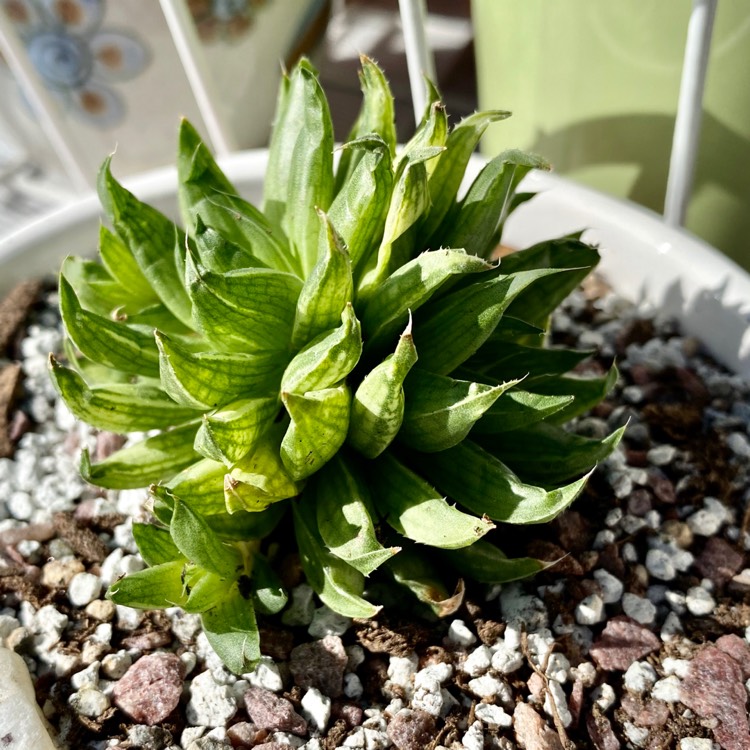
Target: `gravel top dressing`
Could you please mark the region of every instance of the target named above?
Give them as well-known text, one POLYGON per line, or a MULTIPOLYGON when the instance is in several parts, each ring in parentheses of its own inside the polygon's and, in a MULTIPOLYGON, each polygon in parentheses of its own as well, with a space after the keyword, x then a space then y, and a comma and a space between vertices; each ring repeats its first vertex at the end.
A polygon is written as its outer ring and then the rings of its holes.
MULTIPOLYGON (((293 556, 283 556, 283 530, 279 541, 290 602, 278 616, 261 618, 263 659, 253 672, 236 677, 223 667, 201 631, 199 617, 178 610, 146 612, 118 606, 104 598, 107 587, 121 575, 144 568, 131 534, 131 521, 142 516, 146 491, 103 492, 85 484, 78 474, 79 451, 86 445, 97 460, 123 445, 119 436, 95 432, 73 419, 58 400, 47 371, 48 353, 61 347, 56 293, 31 285, 18 288, 0 308, 0 342, 7 358, 0 375, 0 564, 0 645, 24 658, 39 704, 64 747, 214 750, 218 748, 412 750, 435 748, 558 750, 562 748, 658 748, 747 750, 750 740, 746 703, 750 686, 750 510, 750 386, 704 357, 699 342, 681 336, 672 322, 646 318, 594 280, 569 298, 554 320, 554 342, 600 351, 582 367, 602 373, 615 357, 621 378, 607 400, 573 426, 578 433, 601 438, 628 422, 623 443, 594 473, 583 495, 551 525, 514 528, 503 548, 509 556, 528 555, 556 563, 533 579, 500 587, 459 587, 460 609, 442 621, 428 616, 404 594, 392 594, 374 575, 372 585, 389 614, 369 621, 348 621, 319 604, 293 556)), ((0 727, 0 747, 32 749, 9 732, 0 727)))

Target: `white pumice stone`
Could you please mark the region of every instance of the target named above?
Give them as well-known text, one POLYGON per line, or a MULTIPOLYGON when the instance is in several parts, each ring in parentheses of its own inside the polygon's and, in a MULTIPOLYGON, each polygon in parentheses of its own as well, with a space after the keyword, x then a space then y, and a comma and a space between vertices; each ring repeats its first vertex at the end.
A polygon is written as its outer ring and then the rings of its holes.
POLYGON ((615 542, 616 540, 616 535, 614 531, 610 529, 603 529, 596 534, 592 547, 596 550, 600 550, 615 542))
POLYGON ((501 707, 496 705, 485 703, 478 703, 475 708, 475 715, 482 723, 487 725, 491 729, 502 727, 508 727, 512 726, 513 721, 511 716, 501 707))
POLYGON ((484 733, 481 720, 475 720, 468 728, 461 741, 465 750, 483 750, 484 746, 484 733))
POLYGON ((52 605, 45 605, 38 610, 35 614, 31 626, 33 630, 37 635, 37 642, 41 650, 49 648, 60 640, 61 635, 68 623, 68 616, 60 612, 52 605))
POLYGON ((428 676, 437 679, 440 684, 445 683, 453 674, 453 667, 450 663, 444 662, 437 662, 439 663, 431 664, 419 671, 415 676, 415 685, 422 676, 428 676))
POLYGON ((115 653, 108 654, 101 659, 101 672, 105 677, 115 680, 120 679, 127 671, 132 664, 132 657, 124 650, 120 650, 115 653))
POLYGON ((649 729, 646 727, 639 727, 629 721, 625 721, 623 724, 624 733, 629 741, 633 745, 637 747, 644 747, 650 733, 649 729))
POLYGON ((389 659, 389 664, 387 670, 388 679, 392 682, 402 687, 411 689, 413 685, 413 681, 418 669, 418 656, 413 652, 406 657, 402 657, 391 655, 389 659))
POLYGON ((650 689, 659 677, 653 667, 648 662, 636 661, 626 671, 623 678, 623 683, 626 688, 635 692, 642 693, 650 689))
POLYGON ((207 670, 194 677, 189 688, 190 697, 186 709, 186 717, 189 723, 194 726, 214 727, 225 726, 228 720, 233 717, 237 709, 237 704, 228 685, 217 684, 211 672, 207 670))
POLYGON ((363 693, 363 686, 359 677, 356 673, 351 672, 344 675, 343 682, 343 689, 345 696, 353 700, 359 699, 363 693))
POLYGON ((663 642, 669 642, 679 636, 683 633, 683 628, 678 615, 674 612, 669 612, 665 619, 660 632, 660 637, 663 642))
POLYGON ((351 618, 345 617, 335 612, 323 604, 322 607, 315 609, 312 619, 308 628, 308 634, 314 638, 323 638, 328 635, 343 635, 348 629, 351 624, 351 618))
POLYGON ((605 712, 614 705, 616 698, 614 690, 609 684, 605 683, 595 688, 592 692, 592 698, 595 704, 604 712, 605 712))
POLYGON ((85 686, 70 695, 68 701, 69 705, 80 715, 89 718, 97 718, 109 708, 110 704, 109 698, 96 688, 89 686, 85 686))
POLYGON ((579 664, 575 667, 571 668, 571 676, 576 680, 580 680, 584 687, 591 687, 594 683, 596 679, 596 667, 591 662, 585 661, 579 664))
POLYGON ((649 463, 655 466, 666 466, 672 463, 676 458, 678 451, 674 446, 668 444, 652 447, 647 453, 647 459, 649 463))
POLYGON ((711 614, 714 610, 716 606, 716 602, 711 593, 701 586, 688 588, 686 599, 686 605, 689 612, 696 616, 705 616, 711 614))
POLYGON ((647 553, 645 563, 647 569, 651 576, 660 580, 667 581, 673 580, 677 574, 672 558, 668 553, 661 549, 650 549, 647 553))
POLYGON ((646 526, 647 524, 644 518, 630 514, 626 514, 623 518, 620 524, 620 527, 623 532, 628 535, 634 535, 646 526))
POLYGON ((507 623, 503 636, 503 646, 508 649, 513 650, 518 650, 521 644, 522 632, 521 628, 519 627, 517 623, 507 623))
POLYGON ((662 518, 658 510, 653 509, 644 514, 644 520, 649 528, 654 529, 660 529, 662 518))
POLYGON ((105 585, 109 586, 118 578, 118 566, 124 555, 124 551, 117 546, 105 559, 101 564, 99 576, 105 585))
POLYGON ((462 671, 472 677, 477 677, 484 673, 490 668, 492 657, 492 653, 489 647, 482 645, 473 650, 467 657, 460 667, 462 671))
POLYGON ((295 586, 291 591, 291 597, 290 602, 282 614, 282 621, 285 625, 292 626, 309 626, 312 621, 315 610, 314 593, 311 587, 307 584, 302 584, 295 586))
POLYGON ((675 675, 680 678, 684 678, 687 676, 690 666, 690 661, 688 660, 669 657, 665 657, 662 661, 662 667, 666 676, 675 675))
POLYGON ((653 686, 651 692, 652 697, 668 703, 675 703, 680 701, 681 689, 681 680, 675 675, 670 675, 657 681, 653 686))
POLYGON ((575 614, 576 622, 582 625, 592 625, 603 621, 605 614, 605 604, 603 598, 597 594, 591 594, 579 602, 575 609, 575 614))
POLYGON ((422 710, 436 717, 440 716, 443 708, 443 699, 440 681, 435 677, 430 675, 426 675, 421 672, 415 676, 413 697, 411 703, 412 708, 422 710))
POLYGON ((656 615, 656 608, 649 600, 631 593, 624 593, 622 599, 622 606, 625 614, 641 624, 650 624, 654 622, 656 615))
POLYGON ((449 627, 447 637, 450 642, 459 646, 467 647, 475 643, 477 639, 475 635, 467 626, 463 620, 456 619, 452 621, 449 627))
POLYGON ((468 684, 469 689, 477 696, 481 698, 498 697, 502 703, 512 698, 508 685, 501 679, 490 674, 485 674, 483 676, 470 680, 468 684))
POLYGON ((726 443, 729 448, 738 458, 746 460, 746 459, 750 458, 750 442, 745 434, 738 432, 731 432, 726 438, 726 443))
POLYGON ((529 632, 548 626, 549 616, 545 604, 537 597, 527 594, 522 586, 517 583, 512 583, 504 587, 500 597, 500 604, 501 612, 506 623, 515 627, 520 632, 522 625, 529 632))
POLYGON ((116 607, 116 619, 118 628, 130 631, 136 630, 142 623, 145 617, 145 611, 118 604, 116 607))
POLYGON ((568 708, 567 702, 567 698, 563 689, 559 682, 552 680, 548 682, 544 705, 544 710, 550 717, 554 716, 553 704, 559 718, 564 727, 568 727, 572 722, 572 716, 568 708))
POLYGON ((605 525, 610 528, 615 526, 619 523, 623 516, 623 512, 621 508, 617 507, 609 511, 605 519, 605 525))
POLYGON ((206 733, 207 727, 203 726, 198 726, 194 727, 186 727, 182 732, 180 738, 180 743, 183 748, 188 748, 193 743, 200 739, 206 733))
POLYGON ((77 672, 71 676, 70 681, 72 686, 75 690, 79 690, 86 686, 91 687, 98 688, 99 680, 99 673, 101 664, 99 661, 95 661, 83 670, 77 672))
POLYGON ((458 701, 446 687, 441 690, 441 695, 443 700, 443 704, 441 712, 441 718, 445 718, 450 713, 452 709, 460 705, 458 701))
POLYGON ((98 598, 102 588, 102 580, 97 576, 86 572, 82 572, 73 576, 68 587, 67 596, 72 605, 78 607, 83 607, 92 601, 98 598))
POLYGON ((328 696, 324 695, 316 688, 309 688, 302 697, 301 702, 301 711, 302 715, 317 731, 322 732, 325 730, 331 715, 331 700, 328 696))
POLYGON ((686 597, 685 592, 668 590, 665 594, 665 599, 672 611, 679 615, 683 614, 687 611, 686 604, 686 597))
POLYGON ((605 604, 611 604, 619 602, 622 596, 624 589, 623 583, 618 578, 602 568, 593 571, 593 576, 601 588, 601 598, 605 604))
POLYGON ((550 655, 545 673, 549 678, 561 684, 566 683, 569 676, 570 664, 568 659, 563 653, 555 652, 550 655))
POLYGON ((707 738, 691 737, 687 737, 680 740, 679 750, 713 750, 714 744, 711 739, 707 738))
POLYGON ((638 563, 638 553, 635 547, 632 543, 628 542, 622 546, 621 551, 621 557, 625 563, 638 563))
POLYGON ((349 671, 355 671, 365 660, 365 653, 363 648, 359 644, 355 644, 344 647, 348 658, 346 669, 349 671))
POLYGON ((260 660, 253 671, 244 675, 243 676, 251 686, 268 690, 272 692, 279 692, 283 690, 283 680, 280 673, 279 668, 272 658, 267 656, 261 656, 260 660))
POLYGON ((528 652, 532 660, 536 665, 541 666, 547 659, 554 646, 554 637, 551 631, 546 628, 541 628, 527 634, 527 644, 528 652))
POLYGON ((503 644, 500 648, 495 651, 492 657, 491 665, 494 670, 503 674, 509 674, 514 672, 523 666, 524 658, 522 654, 515 649, 508 648, 503 644))

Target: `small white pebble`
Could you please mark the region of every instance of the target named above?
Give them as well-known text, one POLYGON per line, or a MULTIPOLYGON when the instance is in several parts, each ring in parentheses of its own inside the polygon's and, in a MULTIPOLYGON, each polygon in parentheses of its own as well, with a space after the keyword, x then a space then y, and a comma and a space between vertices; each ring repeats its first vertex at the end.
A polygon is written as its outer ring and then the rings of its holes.
POLYGON ((313 597, 314 593, 311 587, 306 584, 301 584, 292 588, 291 593, 290 601, 281 618, 283 623, 290 626, 309 626, 312 621, 315 610, 315 605, 313 597))
POLYGON ((609 511, 605 519, 605 525, 610 528, 615 526, 619 523, 623 516, 623 512, 621 508, 617 507, 609 511))
POLYGON ((643 693, 651 688, 658 678, 657 674, 653 667, 647 662, 633 662, 625 672, 623 681, 626 688, 639 693, 643 693))
POLYGON ((600 586, 602 594, 602 599, 605 604, 611 604, 619 602, 622 596, 624 589, 623 583, 616 577, 603 568, 594 570, 593 574, 594 578, 600 586))
POLYGON ((655 466, 667 466, 673 462, 677 454, 677 448, 669 444, 652 447, 647 453, 647 458, 648 462, 655 466))
POLYGON ((597 673, 596 668, 591 662, 584 661, 571 669, 571 675, 574 680, 580 680, 584 687, 590 687, 595 683, 597 673))
POLYGON ((500 679, 490 674, 484 674, 486 675, 470 680, 468 684, 469 689, 477 696, 481 698, 488 697, 500 697, 502 702, 509 698, 510 694, 507 683, 500 679))
POLYGON ((117 624, 120 629, 129 631, 136 630, 141 624, 145 617, 145 611, 122 605, 116 605, 116 616, 117 624))
POLYGON ((581 625, 591 625, 599 623, 604 619, 605 613, 604 600, 597 594, 591 594, 583 599, 575 608, 575 614, 576 622, 581 625))
POLYGON ((665 657, 662 662, 662 667, 666 675, 675 675, 680 678, 686 677, 689 670, 690 662, 684 659, 679 659, 671 657, 665 657))
POLYGON ((680 740, 679 750, 713 750, 714 744, 710 738, 687 737, 680 740))
POLYGON ((632 543, 628 542, 622 546, 621 551, 621 557, 624 562, 629 563, 638 563, 638 555, 637 551, 635 547, 632 543))
POLYGON ((705 616, 711 614, 714 610, 716 606, 716 602, 712 595, 707 590, 701 586, 688 588, 686 599, 686 605, 689 612, 696 616, 705 616))
POLYGON ((650 549, 646 556, 645 565, 651 576, 660 580, 667 581, 673 580, 676 577, 677 573, 671 557, 668 553, 661 549, 650 549))
POLYGON ((102 581, 98 576, 84 572, 74 575, 68 586, 67 595, 69 600, 73 606, 79 607, 83 607, 99 597, 102 586, 102 581))
POLYGON ((495 652, 492 657, 491 665, 494 670, 503 674, 509 674, 520 669, 524 662, 524 658, 519 651, 510 648, 503 644, 495 652))
POLYGON ((440 684, 445 683, 453 674, 453 667, 450 663, 444 662, 440 662, 433 664, 431 664, 419 671, 415 676, 415 685, 422 676, 429 676, 438 680, 440 684))
POLYGON ((631 593, 625 593, 622 598, 622 606, 625 614, 641 624, 650 624, 654 622, 656 615, 656 608, 649 600, 631 593))
POLYGON ((467 647, 476 642, 476 637, 466 625, 463 620, 456 619, 451 622, 448 632, 448 639, 450 642, 460 646, 467 647))
POLYGON ((69 696, 68 703, 79 715, 90 718, 97 718, 109 708, 110 704, 109 698, 96 688, 88 686, 85 686, 78 691, 73 693, 69 696))
POLYGON ((665 592, 665 599, 673 612, 679 615, 686 613, 686 596, 684 592, 678 591, 670 591, 665 592))
POLYGON ((422 671, 415 676, 413 697, 411 703, 412 708, 422 710, 436 717, 441 715, 443 708, 443 697, 440 682, 434 675, 426 674, 422 671))
POLYGON ((76 690, 80 690, 84 687, 89 687, 98 688, 99 679, 100 661, 95 661, 83 670, 77 672, 70 677, 71 686, 76 690))
POLYGON ((475 720, 468 728, 461 740, 464 750, 483 750, 484 746, 484 733, 481 721, 475 720))
POLYGON ((674 612, 669 612, 665 619, 660 632, 660 637, 663 642, 668 642, 680 635, 683 631, 682 625, 678 615, 674 612))
POLYGON ((278 667, 271 657, 261 655, 261 659, 252 672, 242 675, 251 686, 268 690, 272 692, 280 692, 284 687, 282 678, 278 667))
POLYGON ((675 703, 680 701, 681 689, 681 680, 675 675, 670 675, 660 680, 653 685, 651 693, 652 697, 668 703, 675 703))
POLYGON ((644 520, 646 523, 646 525, 652 529, 658 529, 661 525, 661 515, 658 510, 653 509, 644 514, 644 520))
POLYGON ((472 677, 477 677, 486 672, 490 668, 492 657, 492 653, 487 646, 481 645, 474 649, 467 657, 460 667, 462 671, 472 677))
POLYGON ((603 549, 616 541, 616 533, 610 529, 603 529, 597 533, 592 545, 594 550, 599 550, 603 549))
POLYGON ((351 618, 345 617, 335 612, 325 605, 315 610, 307 632, 314 638, 322 638, 328 635, 343 635, 349 628, 351 624, 351 618))
POLYGON ((569 677, 570 665, 568 658, 563 653, 555 652, 549 657, 545 674, 551 679, 561 684, 566 683, 569 677))
POLYGON ((328 696, 324 695, 316 688, 309 688, 303 696, 301 700, 301 710, 302 716, 320 732, 324 731, 330 718, 331 712, 331 700, 328 696))
POLYGON ((478 703, 475 708, 475 716, 490 728, 507 727, 512 726, 513 721, 511 716, 501 707, 496 705, 485 703, 478 703))
POLYGON ((560 721, 564 727, 568 727, 572 722, 572 716, 568 708, 567 702, 567 698, 563 689, 559 682, 552 680, 548 682, 546 695, 544 703, 544 710, 550 717, 554 716, 552 705, 553 703, 560 721))
POLYGON ((343 682, 343 686, 344 694, 349 698, 353 700, 359 699, 363 693, 363 686, 358 675, 352 672, 344 675, 343 682))
POLYGON ((623 726, 624 732, 628 740, 637 747, 643 747, 650 733, 648 727, 639 727, 628 721, 624 721, 623 726))
POLYGON ((609 684, 604 683, 593 690, 592 695, 594 702, 604 713, 615 703, 616 698, 614 690, 609 684))

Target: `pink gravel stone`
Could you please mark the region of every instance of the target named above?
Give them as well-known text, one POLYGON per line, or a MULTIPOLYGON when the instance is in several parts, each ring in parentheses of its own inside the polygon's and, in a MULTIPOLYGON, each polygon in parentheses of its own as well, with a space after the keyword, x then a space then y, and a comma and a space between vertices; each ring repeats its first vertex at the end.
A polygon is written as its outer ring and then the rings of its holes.
POLYGON ((708 578, 718 585, 726 584, 743 566, 744 556, 725 540, 719 537, 710 537, 707 542, 703 551, 694 562, 695 567, 703 577, 708 578))
POLYGON ((615 735, 610 722, 608 718, 602 714, 589 713, 586 718, 586 725, 588 733, 593 745, 596 750, 620 750, 621 744, 615 735))
POLYGON ((393 718, 387 726, 387 736, 398 750, 422 750, 434 740, 436 731, 436 725, 435 718, 430 714, 421 710, 401 709, 393 718))
POLYGON ((668 706, 665 702, 656 699, 644 701, 631 693, 625 693, 622 698, 621 702, 621 706, 637 726, 648 727, 656 727, 663 726, 668 720, 670 715, 668 706))
POLYGON ((703 719, 716 719, 718 723, 713 730, 715 739, 724 750, 748 750, 750 746, 750 730, 746 708, 747 694, 740 665, 731 656, 715 646, 707 646, 696 655, 690 664, 687 676, 682 680, 680 700, 703 719))
POLYGON ((291 653, 289 665, 296 685, 304 689, 315 688, 325 695, 334 698, 340 696, 343 691, 343 678, 348 660, 341 638, 332 634, 317 641, 302 644, 294 648, 291 653))
POLYGON ((609 621, 600 636, 590 649, 590 654, 600 668, 610 671, 625 671, 635 661, 660 648, 661 643, 658 637, 652 632, 627 616, 618 616, 609 621))
POLYGON ((165 720, 177 706, 181 697, 185 673, 183 664, 175 654, 159 653, 140 657, 127 671, 114 687, 113 696, 115 704, 125 713, 138 723, 153 725, 165 720))
POLYGON ((531 706, 525 703, 517 703, 513 715, 513 723, 516 739, 520 747, 526 750, 563 750, 560 740, 558 735, 531 706))
POLYGON ((251 687, 244 693, 244 700, 247 712, 253 723, 260 729, 265 729, 272 731, 290 732, 299 736, 307 735, 307 723, 303 717, 296 713, 292 703, 288 700, 262 688, 251 687))
POLYGON ((720 650, 726 653, 734 659, 739 665, 742 672, 742 677, 744 681, 750 678, 750 647, 745 640, 734 634, 729 634, 720 637, 715 644, 720 650))

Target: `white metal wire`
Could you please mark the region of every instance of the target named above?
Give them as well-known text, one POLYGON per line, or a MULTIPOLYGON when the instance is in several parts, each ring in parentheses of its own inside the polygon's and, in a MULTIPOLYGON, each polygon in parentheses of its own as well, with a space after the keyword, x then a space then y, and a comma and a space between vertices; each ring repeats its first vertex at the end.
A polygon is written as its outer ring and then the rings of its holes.
POLYGON ((689 23, 671 154, 665 201, 664 216, 666 223, 676 227, 684 224, 691 193, 699 143, 704 89, 713 27, 718 0, 694 0, 689 23))
POLYGON ((402 24, 407 62, 415 121, 418 125, 423 115, 426 104, 426 93, 424 76, 429 77, 431 81, 436 79, 434 57, 426 36, 426 11, 425 0, 399 0, 399 4, 402 24))

